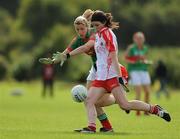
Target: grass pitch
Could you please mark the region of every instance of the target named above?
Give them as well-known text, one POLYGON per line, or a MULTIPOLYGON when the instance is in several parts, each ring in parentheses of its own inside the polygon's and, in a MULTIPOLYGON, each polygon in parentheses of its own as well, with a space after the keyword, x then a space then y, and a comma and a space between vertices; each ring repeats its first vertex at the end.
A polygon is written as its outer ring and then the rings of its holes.
MULTIPOLYGON (((104 134, 98 132, 95 134, 87 134, 77 133, 73 132, 73 129, 83 127, 87 125, 87 120, 85 110, 82 103, 76 103, 72 101, 70 93, 71 88, 73 84, 58 82, 55 85, 55 97, 53 98, 48 97, 44 98, 41 97, 42 86, 38 80, 34 82, 19 83, 11 82, 0 82, 0 139, 110 139, 108 138, 115 139, 121 138, 130 139, 180 139, 180 92, 176 91, 172 91, 171 97, 168 101, 164 96, 159 100, 157 100, 154 93, 151 94, 151 103, 157 103, 161 105, 166 108, 170 112, 172 117, 172 122, 168 123, 156 116, 145 116, 143 115, 139 117, 135 116, 135 112, 132 112, 128 115, 123 111, 116 105, 111 106, 106 108, 105 109, 116 133, 104 134), (22 95, 17 95, 13 96, 12 91, 17 89, 17 88, 21 90, 22 95)), ((128 95, 128 99, 134 98, 134 94, 132 91, 128 95)), ((99 129, 101 126, 97 119, 97 128, 99 129)))

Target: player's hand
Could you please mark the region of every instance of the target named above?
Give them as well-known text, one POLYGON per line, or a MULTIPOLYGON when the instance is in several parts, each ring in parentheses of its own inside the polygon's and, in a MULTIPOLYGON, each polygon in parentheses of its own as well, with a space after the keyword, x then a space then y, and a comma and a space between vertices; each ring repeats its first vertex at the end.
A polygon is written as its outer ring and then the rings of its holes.
POLYGON ((145 60, 146 58, 146 56, 139 56, 139 60, 145 60))
POLYGON ((67 59, 67 55, 64 54, 60 52, 55 52, 57 53, 53 53, 52 59, 53 63, 56 63, 54 64, 59 63, 60 63, 60 66, 64 65, 63 64, 67 59))
POLYGON ((123 87, 126 92, 129 92, 129 90, 127 86, 126 86, 124 81, 122 77, 119 77, 118 80, 119 82, 123 87))
POLYGON ((39 58, 39 62, 43 64, 53 64, 53 62, 51 58, 39 58))
POLYGON ((153 61, 149 60, 145 60, 147 59, 143 60, 143 63, 148 65, 152 65, 153 63, 153 61))

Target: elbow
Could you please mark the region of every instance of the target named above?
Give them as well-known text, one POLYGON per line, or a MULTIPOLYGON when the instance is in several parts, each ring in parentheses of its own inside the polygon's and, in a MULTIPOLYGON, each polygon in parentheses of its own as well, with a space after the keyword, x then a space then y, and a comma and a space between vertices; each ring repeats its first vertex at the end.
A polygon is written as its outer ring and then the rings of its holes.
POLYGON ((81 50, 81 52, 86 52, 90 49, 87 47, 82 47, 81 50))

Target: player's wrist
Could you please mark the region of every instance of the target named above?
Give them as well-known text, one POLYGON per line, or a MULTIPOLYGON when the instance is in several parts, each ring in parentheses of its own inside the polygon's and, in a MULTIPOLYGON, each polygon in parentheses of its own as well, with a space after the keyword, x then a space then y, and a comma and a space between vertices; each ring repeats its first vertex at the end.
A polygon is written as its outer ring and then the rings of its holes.
POLYGON ((119 77, 118 80, 119 82, 122 86, 126 92, 129 92, 129 90, 125 83, 124 79, 122 78, 124 77, 119 77))
POLYGON ((66 55, 67 60, 68 59, 70 58, 70 54, 68 52, 66 55))
POLYGON ((120 84, 124 84, 124 80, 123 80, 122 76, 118 78, 120 84))

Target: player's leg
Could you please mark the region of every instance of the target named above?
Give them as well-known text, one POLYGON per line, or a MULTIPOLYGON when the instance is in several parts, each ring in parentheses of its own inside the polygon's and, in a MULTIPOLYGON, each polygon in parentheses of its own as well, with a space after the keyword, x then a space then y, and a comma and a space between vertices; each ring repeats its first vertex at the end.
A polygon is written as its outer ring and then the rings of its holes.
POLYGON ((54 96, 53 87, 53 80, 50 80, 49 83, 50 92, 50 96, 53 97, 54 96))
POLYGON ((116 100, 116 101, 122 109, 129 110, 136 110, 150 112, 148 113, 154 114, 164 119, 169 122, 171 119, 169 113, 158 105, 154 105, 154 106, 138 100, 134 100, 128 101, 126 95, 126 94, 122 87, 120 86, 113 88, 112 93, 114 96, 116 100))
POLYGON ((88 119, 88 128, 84 128, 81 132, 86 132, 91 133, 96 131, 96 121, 95 123, 97 115, 97 114, 96 110, 95 105, 99 98, 100 98, 104 95, 105 91, 105 89, 104 88, 96 87, 91 87, 88 91, 88 95, 86 100, 85 102, 85 106, 87 111, 88 119))
MULTIPOLYGON (((136 95, 136 99, 135 97, 136 100, 140 100, 141 96, 141 86, 139 85, 135 85, 134 87, 136 95)), ((137 111, 136 114, 138 117, 140 115, 140 111, 137 111)))
MULTIPOLYGON (((112 132, 113 130, 112 126, 105 112, 102 107, 111 105, 115 103, 114 95, 113 97, 112 95, 110 96, 109 94, 105 94, 104 96, 99 99, 95 106, 97 114, 97 117, 100 122, 102 126, 102 128, 100 128, 100 132, 112 132)), ((87 83, 87 89, 89 89, 91 85, 92 81, 88 80, 87 83)))
MULTIPOLYGON (((151 81, 150 76, 148 72, 149 71, 141 71, 140 73, 141 83, 143 88, 144 94, 145 92, 144 98, 144 102, 149 103, 150 101, 150 87, 151 81)), ((145 115, 148 115, 147 111, 146 113, 145 111, 145 115)))
POLYGON ((97 117, 100 122, 102 126, 100 129, 100 132, 113 132, 113 129, 111 124, 106 114, 102 108, 103 107, 95 106, 96 107, 97 117))
POLYGON ((160 99, 161 91, 161 84, 160 82, 160 87, 159 88, 156 92, 156 95, 157 99, 160 99))
MULTIPOLYGON (((108 119, 108 118, 102 107, 101 107, 97 105, 95 105, 96 110, 97 114, 97 117, 100 122, 102 126, 102 128, 100 128, 100 131, 103 132, 107 132, 112 131, 112 126, 109 120, 108 119)), ((96 71, 94 67, 95 66, 92 66, 89 72, 89 74, 87 78, 87 82, 86 86, 88 90, 89 90, 89 89, 91 86, 92 81, 95 80, 96 76, 96 71)), ((111 101, 110 103, 112 103, 111 101)))
POLYGON ((46 80, 43 80, 43 84, 42 97, 45 97, 46 95, 46 91, 47 85, 46 80))
POLYGON ((167 89, 167 82, 165 78, 161 79, 162 84, 161 82, 162 86, 162 90, 164 93, 166 97, 166 98, 170 98, 170 95, 167 89))
MULTIPOLYGON (((97 101, 96 106, 97 107, 105 107, 110 106, 114 104, 117 104, 115 99, 113 95, 111 93, 107 93, 104 95, 97 101)), ((131 112, 127 110, 126 112, 127 114, 131 112)))
MULTIPOLYGON (((133 87, 134 86, 135 93, 136 95, 135 99, 138 100, 142 99, 141 98, 141 79, 139 75, 139 71, 134 71, 130 72, 131 83, 133 87)), ((136 114, 138 117, 140 115, 140 111, 137 111, 136 114)))
MULTIPOLYGON (((150 86, 148 85, 143 85, 143 89, 145 94, 144 97, 144 102, 149 103, 150 101, 150 86)), ((148 115, 148 112, 144 112, 145 115, 148 115)))
POLYGON ((103 107, 109 106, 115 104, 115 99, 113 95, 108 93, 107 93, 101 97, 98 101, 95 106, 96 106, 97 116, 103 127, 101 129, 100 127, 100 132, 113 132, 113 129, 108 118, 106 114, 102 108, 103 107))
POLYGON ((100 107, 104 107, 112 105, 116 103, 116 101, 113 95, 109 93, 104 94, 98 101, 97 100, 96 106, 100 107))

